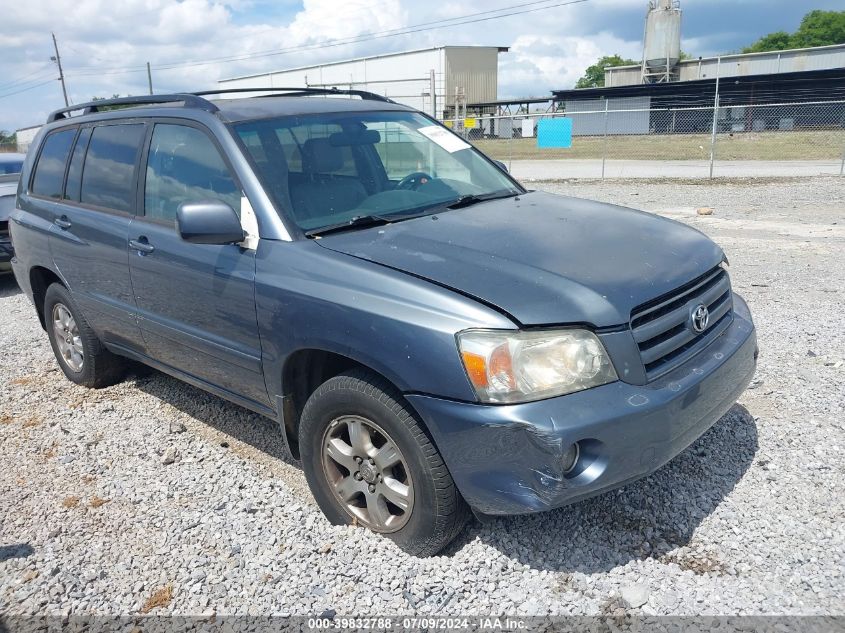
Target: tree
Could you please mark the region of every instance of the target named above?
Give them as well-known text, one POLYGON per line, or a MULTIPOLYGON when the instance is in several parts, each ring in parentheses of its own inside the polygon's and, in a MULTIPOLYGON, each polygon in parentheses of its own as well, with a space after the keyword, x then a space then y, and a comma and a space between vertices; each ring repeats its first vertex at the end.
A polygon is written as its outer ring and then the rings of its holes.
POLYGON ((797 31, 791 34, 784 31, 778 31, 764 36, 750 46, 743 49, 743 53, 765 52, 845 43, 845 11, 830 11, 814 10, 805 15, 797 31))
POLYGON ((793 36, 793 46, 800 47, 812 47, 845 43, 845 11, 830 11, 814 10, 805 15, 798 30, 793 36))
MULTIPOLYGON (((120 98, 120 94, 114 94, 110 97, 100 97, 96 96, 92 97, 92 101, 96 102, 97 101, 102 101, 108 99, 115 99, 120 98)), ((99 111, 103 111, 116 110, 127 106, 117 106, 102 106, 99 111)))
POLYGON ((585 70, 585 74, 576 83, 575 88, 592 88, 604 86, 604 68, 629 65, 634 65, 639 63, 633 60, 622 58, 620 55, 616 54, 611 56, 603 56, 594 64, 590 66, 585 70))
POLYGON ((10 133, 4 130, 0 130, 0 145, 16 145, 17 141, 16 136, 16 132, 10 133))

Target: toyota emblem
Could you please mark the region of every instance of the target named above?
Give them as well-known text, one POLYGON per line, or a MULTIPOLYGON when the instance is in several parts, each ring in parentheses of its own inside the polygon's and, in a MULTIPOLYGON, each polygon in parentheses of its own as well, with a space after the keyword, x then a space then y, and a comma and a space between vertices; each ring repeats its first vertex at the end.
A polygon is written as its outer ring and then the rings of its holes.
POLYGON ((691 315, 691 319, 692 327, 695 332, 700 333, 708 328, 710 316, 707 306, 703 304, 700 304, 694 308, 691 315))

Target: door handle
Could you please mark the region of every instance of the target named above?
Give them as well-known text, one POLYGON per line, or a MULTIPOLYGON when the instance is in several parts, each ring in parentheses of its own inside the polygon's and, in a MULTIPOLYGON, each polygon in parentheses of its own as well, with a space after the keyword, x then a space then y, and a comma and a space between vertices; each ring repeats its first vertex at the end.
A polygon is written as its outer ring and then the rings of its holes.
POLYGON ((55 225, 62 229, 69 229, 72 225, 71 221, 67 217, 66 215, 62 215, 62 216, 55 219, 54 222, 55 225))
POLYGON ((151 253, 155 250, 155 247, 148 242, 147 238, 142 236, 137 239, 139 240, 130 240, 129 243, 130 248, 139 252, 139 254, 144 255, 151 253))

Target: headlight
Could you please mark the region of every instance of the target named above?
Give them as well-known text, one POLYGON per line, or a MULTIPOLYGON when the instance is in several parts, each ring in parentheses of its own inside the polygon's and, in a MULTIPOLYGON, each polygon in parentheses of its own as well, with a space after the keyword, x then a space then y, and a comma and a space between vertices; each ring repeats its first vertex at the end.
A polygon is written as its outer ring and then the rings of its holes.
POLYGON ((467 374, 481 401, 491 403, 510 403, 530 401, 566 394, 615 381, 617 375, 602 344, 594 333, 579 328, 553 331, 519 332, 484 330, 467 330, 457 335, 459 349, 467 374))

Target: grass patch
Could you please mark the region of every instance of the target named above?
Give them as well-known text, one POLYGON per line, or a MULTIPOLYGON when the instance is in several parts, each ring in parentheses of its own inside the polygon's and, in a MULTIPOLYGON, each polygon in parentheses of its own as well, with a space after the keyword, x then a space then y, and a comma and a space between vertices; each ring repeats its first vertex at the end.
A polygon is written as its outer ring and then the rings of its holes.
POLYGON ((147 599, 141 608, 141 613, 146 614, 156 608, 169 606, 172 599, 172 585, 166 585, 155 590, 147 599))
MULTIPOLYGON (((573 137, 572 148, 538 148, 536 138, 498 139, 481 139, 472 142, 485 154, 498 160, 518 159, 601 159, 607 147, 607 160, 709 160, 710 146, 710 134, 677 134, 673 135, 626 135, 573 137)), ((845 129, 819 131, 767 132, 719 133, 714 156, 720 161, 741 160, 841 160, 845 151, 845 129)))
POLYGON ((110 499, 104 499, 99 497, 95 495, 89 502, 90 507, 94 508, 98 508, 110 502, 110 499))
POLYGON ((657 559, 664 564, 676 563, 683 571, 691 571, 697 575, 704 575, 708 574, 723 575, 727 574, 727 570, 723 562, 713 555, 693 555, 685 554, 667 553, 657 559))
POLYGON ((25 419, 22 425, 23 428, 30 428, 38 426, 42 423, 43 419, 38 417, 32 417, 25 419))

